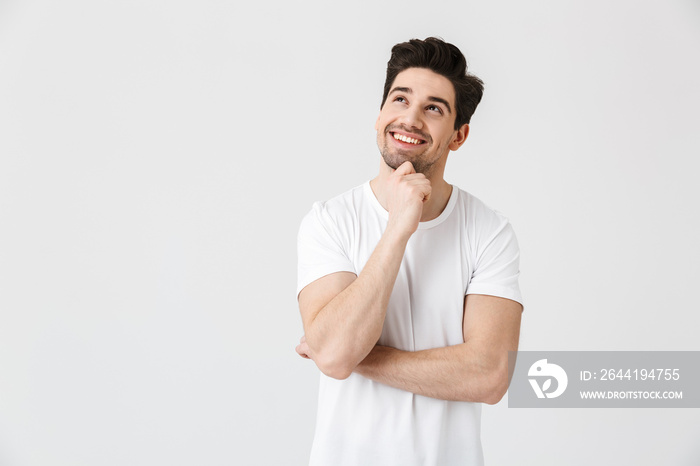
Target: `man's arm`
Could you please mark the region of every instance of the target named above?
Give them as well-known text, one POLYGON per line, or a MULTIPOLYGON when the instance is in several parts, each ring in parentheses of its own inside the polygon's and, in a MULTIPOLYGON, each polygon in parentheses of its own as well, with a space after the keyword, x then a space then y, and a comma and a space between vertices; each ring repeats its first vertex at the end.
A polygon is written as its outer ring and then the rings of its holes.
POLYGON ((430 182, 421 174, 416 174, 410 162, 405 162, 390 176, 388 185, 389 219, 387 228, 358 277, 348 272, 340 272, 328 275, 309 284, 299 293, 299 304, 305 335, 297 350, 299 354, 310 357, 326 375, 340 379, 347 378, 372 349, 381 335, 388 303, 409 238, 416 231, 421 216, 423 203, 429 198, 431 190, 430 182))
POLYGON ((375 346, 369 354, 355 369, 357 373, 374 380, 409 392, 445 400, 480 402, 495 404, 504 396, 509 384, 508 351, 517 351, 522 308, 521 304, 508 299, 483 295, 467 295, 465 299, 463 330, 465 343, 452 346, 413 352, 403 351, 383 346, 375 346))

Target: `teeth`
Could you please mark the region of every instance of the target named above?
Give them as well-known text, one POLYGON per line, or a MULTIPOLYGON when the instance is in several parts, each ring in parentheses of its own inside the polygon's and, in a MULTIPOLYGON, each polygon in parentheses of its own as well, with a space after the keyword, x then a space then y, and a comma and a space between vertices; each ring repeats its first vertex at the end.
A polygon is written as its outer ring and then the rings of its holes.
POLYGON ((397 133, 393 133, 393 137, 398 140, 408 143, 413 144, 420 144, 421 141, 418 140, 413 138, 402 135, 397 133))

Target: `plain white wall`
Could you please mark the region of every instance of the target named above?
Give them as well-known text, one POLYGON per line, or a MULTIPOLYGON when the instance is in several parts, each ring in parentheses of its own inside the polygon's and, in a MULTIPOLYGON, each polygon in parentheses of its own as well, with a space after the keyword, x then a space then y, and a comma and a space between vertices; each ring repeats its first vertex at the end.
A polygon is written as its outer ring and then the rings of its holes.
MULTIPOLYGON (((122 2, 6 0, 0 6, 0 466, 54 465, 305 465, 314 429, 318 371, 293 352, 302 330, 295 299, 297 227, 313 201, 326 199, 373 177, 378 165, 374 126, 391 45, 413 37, 440 36, 464 50, 472 71, 486 81, 486 92, 465 147, 450 156, 446 177, 512 219, 522 249, 522 286, 526 301, 521 340, 522 350, 698 350, 696 290, 700 277, 698 186, 700 5, 692 0, 560 2, 319 2, 122 2)), ((483 441, 488 465, 698 464, 698 410, 515 410, 504 401, 483 411, 483 441)))

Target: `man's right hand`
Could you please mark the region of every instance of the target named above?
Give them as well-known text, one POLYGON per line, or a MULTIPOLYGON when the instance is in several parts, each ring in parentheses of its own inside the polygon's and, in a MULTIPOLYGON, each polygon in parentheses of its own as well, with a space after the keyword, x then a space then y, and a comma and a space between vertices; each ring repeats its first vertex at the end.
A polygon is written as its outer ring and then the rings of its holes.
POLYGON ((417 230, 421 217, 424 203, 429 199, 431 192, 431 184, 424 174, 416 172, 411 162, 406 161, 389 176, 387 188, 387 203, 389 214, 389 221, 387 229, 393 229, 400 234, 409 237, 417 230))

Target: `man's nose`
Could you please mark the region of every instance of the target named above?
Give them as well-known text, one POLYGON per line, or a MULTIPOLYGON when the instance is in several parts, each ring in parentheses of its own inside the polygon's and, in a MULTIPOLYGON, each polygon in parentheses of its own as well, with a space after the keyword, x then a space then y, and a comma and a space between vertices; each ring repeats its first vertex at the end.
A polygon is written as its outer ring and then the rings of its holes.
POLYGON ((423 125, 422 116, 422 112, 420 108, 416 106, 412 106, 407 108, 403 114, 401 120, 403 124, 410 128, 422 129, 423 125))

